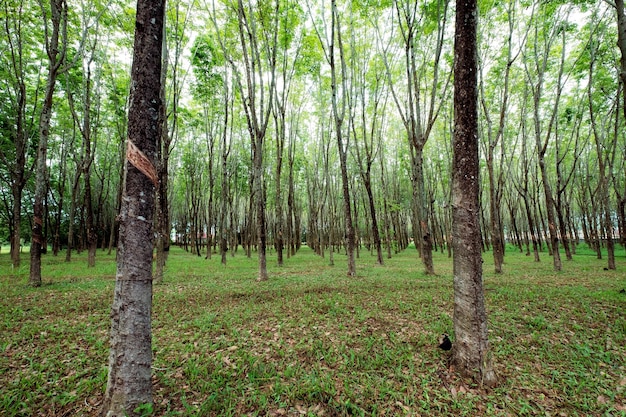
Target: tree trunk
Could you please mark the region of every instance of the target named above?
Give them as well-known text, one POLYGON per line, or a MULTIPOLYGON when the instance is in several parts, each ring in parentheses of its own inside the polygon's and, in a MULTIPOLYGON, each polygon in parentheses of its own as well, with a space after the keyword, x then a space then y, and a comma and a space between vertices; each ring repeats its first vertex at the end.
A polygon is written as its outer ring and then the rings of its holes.
POLYGON ((11 189, 13 201, 12 214, 11 237, 11 246, 10 253, 11 251, 12 268, 19 268, 21 261, 20 257, 21 249, 21 235, 20 231, 21 227, 21 212, 22 206, 21 202, 23 190, 23 185, 19 185, 22 181, 13 181, 11 189))
POLYGON ((111 315, 112 319, 111 328, 108 381, 101 414, 107 417, 137 415, 134 410, 141 406, 149 406, 153 403, 151 373, 152 355, 151 336, 152 282, 152 255, 154 236, 153 224, 156 186, 158 181, 155 165, 160 129, 159 116, 162 103, 160 95, 161 55, 165 1, 138 0, 136 18, 134 52, 131 81, 125 186, 120 215, 120 231, 115 289, 111 315))
POLYGON ((268 280, 266 247, 267 243, 267 225, 265 216, 266 208, 266 202, 264 182, 262 150, 263 148, 263 140, 254 139, 256 143, 254 157, 254 175, 255 179, 254 183, 256 199, 256 226, 258 249, 258 264, 259 268, 258 272, 257 281, 264 281, 268 280))
MULTIPOLYGON (((237 64, 228 56, 236 77, 236 82, 244 99, 244 110, 251 142, 252 154, 252 167, 251 190, 254 201, 251 200, 251 213, 253 204, 256 210, 254 221, 256 232, 258 256, 258 281, 268 280, 266 252, 267 231, 266 214, 266 196, 263 172, 263 157, 264 141, 273 104, 275 89, 275 77, 278 24, 279 1, 274 2, 272 15, 262 17, 270 19, 274 31, 268 32, 267 22, 261 21, 251 6, 247 9, 242 0, 237 0, 237 9, 239 41, 242 49, 243 67, 245 74, 244 81, 239 71, 242 66, 237 64), (264 80, 269 76, 270 85, 266 91, 264 80), (259 39, 267 39, 267 44, 259 45, 259 39), (266 49, 267 56, 261 56, 260 49, 266 49), (257 33, 258 28, 262 30, 262 34, 257 33)), ((248 254, 251 254, 251 241, 249 241, 248 254)), ((222 44, 226 55, 230 54, 222 44)))
POLYGON ((339 13, 337 9, 336 0, 332 0, 331 4, 332 8, 331 38, 329 56, 329 62, 331 69, 331 79, 333 116, 335 124, 335 133, 339 154, 339 158, 341 170, 342 190, 344 205, 344 214, 346 245, 346 249, 348 261, 348 266, 347 275, 352 277, 356 275, 355 250, 355 231, 353 222, 347 165, 347 150, 349 146, 349 140, 343 138, 343 125, 345 114, 345 108, 347 104, 347 73, 343 47, 339 17, 339 13), (335 61, 337 52, 340 58, 340 69, 338 70, 335 61), (338 103, 338 93, 341 93, 341 104, 338 103), (338 81, 338 71, 340 79, 338 81))
POLYGON ((620 50, 620 69, 619 78, 622 86, 623 102, 622 110, 626 119, 626 16, 624 8, 624 0, 615 0, 615 4, 617 16, 618 36, 618 40, 617 44, 620 50))
POLYGON ((67 5, 64 0, 50 0, 50 7, 52 30, 50 38, 46 40, 46 50, 48 57, 48 72, 46 85, 39 123, 39 144, 38 148, 33 213, 33 222, 30 252, 31 262, 29 284, 36 287, 41 285, 41 254, 46 245, 43 234, 44 212, 44 202, 47 192, 47 150, 54 91, 57 77, 61 66, 64 62, 67 37, 66 29, 67 21, 67 5))
POLYGON ((161 135, 157 145, 157 170, 159 179, 155 199, 155 205, 156 213, 155 220, 156 242, 156 258, 154 276, 153 280, 155 284, 161 284, 164 279, 165 267, 169 253, 169 235, 170 231, 169 224, 169 207, 168 188, 169 174, 168 170, 169 160, 169 150, 170 140, 167 116, 167 101, 165 88, 167 80, 168 62, 168 50, 166 37, 164 33, 161 49, 162 49, 162 64, 160 78, 160 88, 161 106, 159 116, 159 122, 161 130, 161 135))
MULTIPOLYGON (((222 177, 221 186, 221 205, 219 227, 221 264, 226 265, 227 261, 227 257, 229 233, 227 225, 227 216, 229 197, 229 180, 230 176, 228 170, 228 159, 231 149, 232 140, 228 142, 228 131, 230 111, 230 97, 227 80, 224 81, 224 110, 223 129, 221 139, 221 173, 222 177)), ((228 74, 225 70, 226 77, 228 74)))
MULTIPOLYGON (((616 146, 617 134, 612 144, 606 143, 607 134, 604 129, 599 129, 596 120, 592 91, 593 72, 595 65, 595 50, 591 50, 591 61, 589 67, 589 83, 587 89, 588 102, 591 125, 595 144, 598 163, 598 198, 600 225, 599 229, 604 231, 606 241, 608 264, 608 270, 616 270, 615 257, 615 251, 613 237, 613 230, 612 211, 610 207, 610 200, 608 179, 606 171, 611 172, 613 169, 611 155, 604 155, 613 153, 616 146)), ((619 122, 616 118, 616 127, 619 122)))
POLYGON ((83 202, 83 207, 85 211, 86 230, 88 251, 88 267, 94 267, 95 263, 97 244, 97 232, 94 217, 94 213, 92 201, 91 172, 91 168, 94 158, 92 151, 91 134, 91 77, 90 66, 93 60, 93 53, 86 66, 86 71, 84 91, 83 116, 82 121, 76 111, 72 92, 68 89, 67 93, 68 97, 69 106, 76 125, 79 125, 83 144, 82 155, 82 159, 80 163, 80 170, 84 179, 83 202))
POLYGON ((10 248, 12 267, 19 268, 21 261, 21 241, 22 201, 23 191, 30 173, 26 166, 26 157, 29 146, 29 136, 26 131, 26 116, 27 100, 25 63, 23 59, 23 51, 24 45, 23 34, 24 8, 16 7, 10 13, 6 12, 3 18, 3 36, 9 41, 4 44, 7 46, 3 53, 7 60, 10 60, 10 65, 6 65, 8 74, 4 76, 4 80, 7 84, 14 83, 6 90, 13 90, 15 94, 15 102, 10 104, 15 110, 14 122, 15 128, 10 130, 9 142, 13 143, 15 150, 14 154, 0 149, 0 160, 9 172, 12 203, 11 211, 9 215, 10 248))
POLYGON ((495 386, 498 380, 492 366, 489 348, 487 325, 487 316, 484 301, 479 216, 479 174, 476 61, 476 41, 477 11, 476 0, 461 0, 457 2, 455 35, 454 96, 455 126, 453 149, 453 234, 454 256, 453 262, 454 274, 454 325, 456 341, 454 345, 453 361, 460 372, 487 386, 495 386))

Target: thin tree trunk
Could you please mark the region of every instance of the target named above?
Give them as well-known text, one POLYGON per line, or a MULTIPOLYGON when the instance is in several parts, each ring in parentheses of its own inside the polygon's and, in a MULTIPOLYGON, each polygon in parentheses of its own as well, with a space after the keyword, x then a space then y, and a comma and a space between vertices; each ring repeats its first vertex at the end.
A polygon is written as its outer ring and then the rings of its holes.
POLYGON ((349 146, 349 140, 344 138, 343 125, 348 92, 346 87, 348 73, 347 73, 340 27, 339 14, 337 7, 336 0, 332 0, 331 5, 332 9, 331 38, 329 52, 329 62, 331 69, 331 79, 333 116, 335 124, 335 132, 339 155, 341 171, 342 189, 344 204, 344 214, 346 245, 346 249, 348 261, 348 266, 347 275, 352 277, 356 275, 355 251, 355 231, 353 222, 349 184, 347 169, 347 149, 349 146), (335 56, 338 52, 340 58, 339 83, 335 56), (338 104, 338 93, 341 93, 341 105, 338 104))
MULTIPOLYGON (((162 104, 160 109, 159 118, 159 122, 161 129, 161 136, 157 146, 157 170, 159 179, 157 188, 155 204, 156 213, 155 220, 156 242, 156 258, 154 276, 153 280, 155 284, 161 284, 164 279, 165 267, 169 253, 169 210, 168 187, 169 176, 168 174, 169 146, 170 142, 169 129, 167 117, 167 101, 165 89, 167 79, 168 63, 168 50, 166 36, 164 32, 162 46, 162 64, 160 78, 160 95, 162 104)), ((164 28, 166 25, 167 15, 164 22, 164 28)))
POLYGON ((592 88, 592 84, 595 59, 595 51, 591 50, 591 56, 592 58, 589 67, 589 81, 587 89, 588 101, 591 126, 596 147, 596 151, 598 163, 598 185, 599 203, 600 230, 604 229, 607 250, 608 266, 609 270, 616 270, 615 257, 615 250, 613 238, 613 224, 611 214, 608 178, 606 171, 612 172, 611 156, 605 156, 605 152, 613 153, 616 141, 611 144, 604 143, 606 138, 605 129, 598 129, 593 101, 592 88))
MULTIPOLYGON (((25 75, 25 62, 23 49, 24 45, 23 32, 24 13, 23 0, 18 7, 2 9, 5 13, 2 27, 8 48, 3 50, 3 54, 10 63, 6 67, 10 75, 4 77, 6 84, 13 82, 10 88, 15 92, 15 103, 11 103, 15 110, 14 122, 15 126, 8 139, 14 145, 14 152, 6 152, 0 148, 0 160, 9 172, 12 203, 9 222, 11 263, 13 268, 19 268, 21 261, 21 240, 22 204, 23 190, 30 175, 30 169, 26 167, 26 156, 29 145, 29 137, 27 133, 26 120, 27 95, 25 75)), ((2 5, 9 5, 7 1, 2 5)))
MULTIPOLYGON (((48 57, 48 73, 39 125, 39 143, 38 147, 33 214, 33 222, 30 255, 31 261, 29 282, 31 286, 39 287, 42 283, 41 272, 41 254, 46 244, 43 234, 44 214, 44 207, 47 190, 47 150, 54 91, 57 77, 65 58, 67 35, 67 5, 64 0, 50 0, 50 7, 52 30, 50 38, 46 38, 46 50, 48 57)), ((43 10, 45 19, 47 19, 47 10, 43 10)))
POLYGON ((83 205, 86 215, 85 217, 88 253, 88 267, 95 267, 95 262, 98 236, 95 224, 92 200, 91 173, 91 168, 94 158, 92 150, 91 133, 91 77, 90 66, 93 58, 93 54, 86 66, 86 76, 84 90, 83 117, 82 122, 76 111, 72 92, 68 90, 68 100, 70 109, 75 122, 79 127, 83 143, 82 154, 82 158, 79 170, 81 171, 84 182, 83 197, 83 205))
MULTIPOLYGON (((227 225, 229 194, 229 180, 230 176, 228 170, 228 159, 231 149, 232 140, 228 141, 230 117, 230 108, 231 104, 229 90, 228 86, 229 82, 225 78, 224 87, 224 110, 223 129, 221 139, 221 165, 222 169, 221 196, 221 208, 219 224, 220 232, 220 246, 221 264, 226 265, 227 261, 227 257, 229 233, 227 225)), ((228 73, 225 71, 227 77, 228 73)))
POLYGON ((617 17, 618 39, 617 44, 620 50, 620 67, 619 78, 622 86, 623 102, 622 110, 626 119, 626 16, 624 8, 624 0, 615 0, 614 5, 615 3, 617 17))

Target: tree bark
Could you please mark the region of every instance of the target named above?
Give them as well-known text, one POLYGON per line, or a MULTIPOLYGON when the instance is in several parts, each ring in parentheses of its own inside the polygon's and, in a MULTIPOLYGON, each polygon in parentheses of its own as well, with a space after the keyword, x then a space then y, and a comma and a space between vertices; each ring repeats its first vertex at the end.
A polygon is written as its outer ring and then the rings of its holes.
POLYGON ((476 0, 461 0, 457 2, 455 35, 454 96, 455 126, 453 146, 454 150, 453 163, 453 236, 454 256, 453 260, 454 276, 454 327, 456 339, 453 352, 453 361, 461 373, 468 376, 487 386, 494 386, 498 381, 492 366, 490 354, 487 327, 487 316, 484 301, 479 216, 479 158, 478 151, 476 30, 478 14, 476 0))
POLYGON ((133 64, 132 66, 125 185, 120 215, 120 231, 116 280, 112 313, 108 381, 101 414, 107 417, 137 415, 134 410, 142 405, 149 406, 153 403, 151 373, 152 354, 151 343, 152 275, 152 255, 154 236, 153 223, 157 177, 155 165, 160 129, 159 116, 162 103, 160 95, 161 53, 165 1, 138 0, 137 5, 133 64))

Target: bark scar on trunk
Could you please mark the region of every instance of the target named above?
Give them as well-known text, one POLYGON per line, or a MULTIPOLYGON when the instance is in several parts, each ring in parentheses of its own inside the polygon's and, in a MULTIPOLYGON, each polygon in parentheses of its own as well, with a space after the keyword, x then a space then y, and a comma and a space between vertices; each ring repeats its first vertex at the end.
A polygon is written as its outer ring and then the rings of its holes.
POLYGON ((155 186, 158 186, 157 172, 156 169, 147 156, 129 139, 127 142, 127 160, 141 172, 149 178, 155 186))

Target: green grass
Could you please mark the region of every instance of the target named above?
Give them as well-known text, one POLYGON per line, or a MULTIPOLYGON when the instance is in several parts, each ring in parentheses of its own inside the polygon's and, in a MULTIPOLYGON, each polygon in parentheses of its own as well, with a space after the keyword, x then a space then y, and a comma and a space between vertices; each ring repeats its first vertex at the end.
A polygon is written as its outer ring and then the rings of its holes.
MULTIPOLYGON (((445 254, 435 254, 436 276, 425 276, 414 248, 385 261, 385 266, 374 266, 374 258, 362 251, 358 264, 358 278, 346 278, 345 258, 337 254, 334 267, 305 247, 279 269, 270 255, 269 282, 256 283, 256 260, 246 258, 241 251, 223 267, 216 256, 209 261, 173 248, 164 283, 154 287, 153 341, 154 415, 179 416, 438 416, 517 415, 626 416, 626 295, 619 292, 626 287, 626 255, 622 249, 617 253, 617 271, 604 271, 606 261, 596 259, 595 253, 580 248, 573 261, 564 261, 563 272, 555 273, 547 253, 539 264, 512 249, 506 255, 505 273, 494 276, 491 254, 485 254, 484 273, 492 354, 501 385, 489 391, 457 376, 448 365, 448 354, 436 348, 439 333, 452 331, 452 262, 445 254)), ((8 253, 0 256, 0 416, 62 415, 95 416, 101 403, 107 379, 109 315, 115 275, 115 259, 99 251, 96 268, 87 269, 85 255, 76 255, 71 265, 49 255, 44 256, 42 288, 28 288, 28 265, 12 270, 8 253)))

